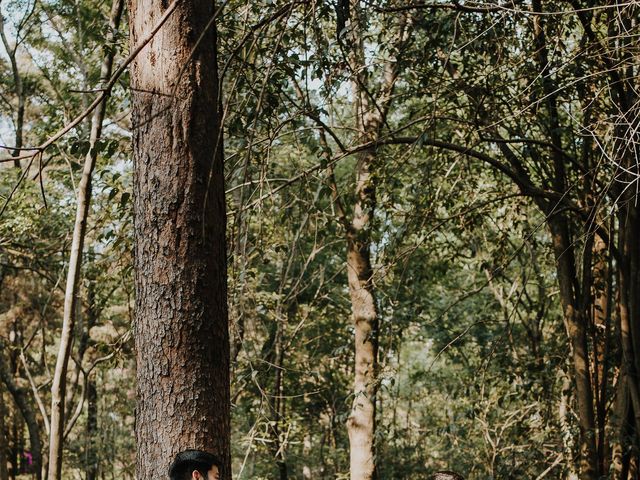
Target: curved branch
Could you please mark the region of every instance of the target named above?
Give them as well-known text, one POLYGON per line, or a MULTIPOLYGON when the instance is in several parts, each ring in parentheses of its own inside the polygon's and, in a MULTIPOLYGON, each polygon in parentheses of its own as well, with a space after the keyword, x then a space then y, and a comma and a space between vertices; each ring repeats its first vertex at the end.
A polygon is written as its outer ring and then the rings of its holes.
MULTIPOLYGON (((138 45, 120 65, 102 88, 101 92, 86 109, 42 144, 32 149, 39 152, 43 151, 50 146, 75 127, 87 117, 109 96, 112 89, 120 77, 145 46, 149 43, 164 24, 169 18, 181 0, 174 0, 169 6, 155 27, 142 39, 138 45)), ((0 163, 34 157, 33 154, 0 159, 0 163)))

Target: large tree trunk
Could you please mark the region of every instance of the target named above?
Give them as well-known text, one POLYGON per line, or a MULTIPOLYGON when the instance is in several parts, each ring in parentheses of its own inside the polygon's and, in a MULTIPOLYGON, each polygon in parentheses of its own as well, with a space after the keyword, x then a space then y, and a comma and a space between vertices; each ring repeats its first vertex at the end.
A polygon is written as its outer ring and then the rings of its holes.
POLYGON ((377 478, 375 438, 376 432, 376 398, 378 387, 378 334, 379 320, 373 284, 373 272, 370 257, 372 223, 376 199, 375 186, 372 176, 372 165, 375 159, 375 153, 372 149, 359 155, 356 171, 356 200, 352 220, 347 231, 347 272, 355 337, 355 354, 354 395, 351 412, 347 422, 350 447, 350 466, 351 480, 373 480, 377 478))
POLYGON ((137 479, 142 480, 164 478, 174 454, 188 448, 204 449, 222 458, 221 478, 230 479, 230 453, 229 341, 226 298, 225 209, 223 166, 218 90, 214 2, 209 0, 181 0, 168 5, 165 0, 139 0, 130 2, 131 45, 135 45, 156 26, 165 14, 171 15, 132 65, 133 117, 135 179, 134 183, 137 387, 136 433, 137 445, 137 479))

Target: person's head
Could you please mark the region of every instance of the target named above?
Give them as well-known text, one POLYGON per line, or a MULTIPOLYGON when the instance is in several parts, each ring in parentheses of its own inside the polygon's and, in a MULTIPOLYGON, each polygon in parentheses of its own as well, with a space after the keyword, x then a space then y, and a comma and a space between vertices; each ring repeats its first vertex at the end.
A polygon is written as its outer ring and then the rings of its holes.
POLYGON ((429 477, 429 480, 464 480, 463 477, 456 473, 451 471, 439 471, 441 472, 436 472, 429 477))
POLYGON ((217 457, 207 452, 193 449, 188 449, 177 454, 169 469, 169 474, 170 480, 219 480, 219 470, 221 463, 217 457))

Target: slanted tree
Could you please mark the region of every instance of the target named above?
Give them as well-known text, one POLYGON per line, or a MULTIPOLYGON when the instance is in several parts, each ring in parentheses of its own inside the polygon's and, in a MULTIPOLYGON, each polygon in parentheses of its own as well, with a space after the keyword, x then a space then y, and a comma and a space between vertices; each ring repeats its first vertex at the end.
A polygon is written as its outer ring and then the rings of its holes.
POLYGON ((163 478, 174 455, 180 450, 194 448, 208 451, 222 458, 221 478, 230 478, 229 430, 229 347, 226 296, 225 214, 223 166, 219 106, 214 2, 202 0, 175 1, 169 5, 163 0, 144 0, 130 3, 131 48, 153 37, 133 63, 131 73, 133 111, 135 248, 137 396, 136 426, 137 450, 137 479, 163 478))

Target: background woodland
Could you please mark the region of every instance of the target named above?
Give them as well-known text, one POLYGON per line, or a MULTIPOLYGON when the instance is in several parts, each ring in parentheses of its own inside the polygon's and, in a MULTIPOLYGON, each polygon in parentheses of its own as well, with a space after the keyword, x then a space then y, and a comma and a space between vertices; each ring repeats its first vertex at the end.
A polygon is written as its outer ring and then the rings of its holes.
MULTIPOLYGON (((435 470, 454 469, 469 479, 635 479, 640 475, 640 213, 637 202, 640 148, 640 2, 615 0, 460 2, 227 0, 217 5, 217 56, 221 93, 226 193, 232 471, 235 479, 425 479, 435 470), (356 469, 350 457, 358 447, 366 460, 356 469)), ((63 478, 90 480, 135 478, 134 241, 131 95, 129 71, 118 71, 130 54, 128 12, 118 0, 2 0, 0 32, 0 358, 0 480, 31 477, 54 480, 47 467, 51 439, 60 439, 63 478), (65 282, 69 272, 78 193, 87 159, 95 161, 74 304, 65 306, 65 282), (73 315, 61 428, 56 434, 52 399, 65 315, 73 315), (62 136, 57 133, 95 103, 102 116, 86 115, 62 136)))

